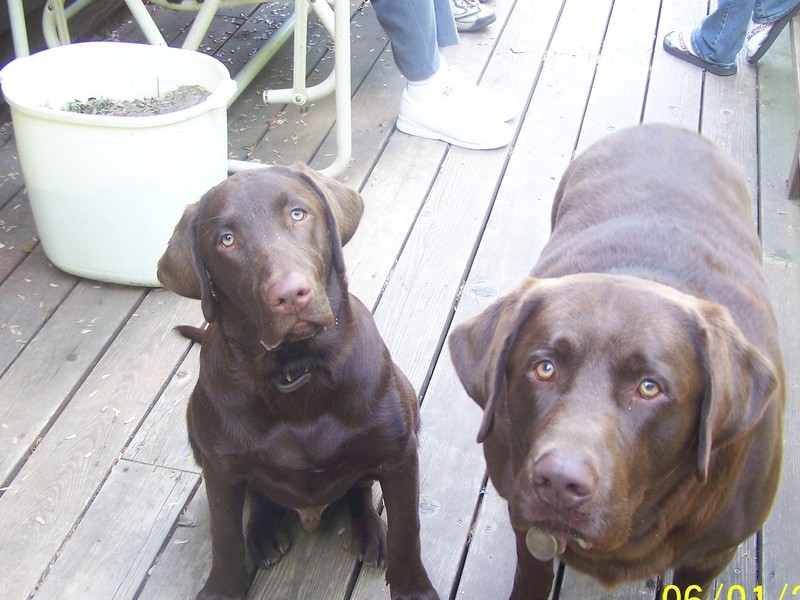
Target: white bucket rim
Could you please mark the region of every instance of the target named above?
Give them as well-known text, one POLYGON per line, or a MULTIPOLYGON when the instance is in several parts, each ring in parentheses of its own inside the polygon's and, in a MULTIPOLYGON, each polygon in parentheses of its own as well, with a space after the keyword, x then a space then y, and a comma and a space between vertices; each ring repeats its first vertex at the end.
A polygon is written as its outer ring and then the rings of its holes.
POLYGON ((228 102, 235 92, 237 85, 223 63, 214 57, 195 51, 185 49, 139 43, 100 41, 91 41, 72 44, 46 49, 29 56, 16 58, 6 65, 0 72, 0 81, 5 99, 12 108, 32 116, 84 126, 128 128, 136 128, 159 127, 193 118, 198 115, 219 108, 227 108, 228 102), (33 106, 29 103, 19 101, 15 90, 16 82, 23 82, 26 70, 33 61, 48 61, 58 55, 91 56, 100 48, 121 54, 130 52, 153 55, 166 52, 176 55, 184 54, 187 60, 204 63, 220 74, 220 82, 205 100, 195 105, 165 114, 144 116, 128 116, 96 115, 71 112, 43 106, 33 106))

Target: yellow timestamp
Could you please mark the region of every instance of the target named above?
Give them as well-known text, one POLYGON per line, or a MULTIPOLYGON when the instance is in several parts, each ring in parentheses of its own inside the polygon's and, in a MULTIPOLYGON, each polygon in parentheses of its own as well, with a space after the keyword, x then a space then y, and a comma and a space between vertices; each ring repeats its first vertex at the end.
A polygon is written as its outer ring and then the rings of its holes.
MULTIPOLYGON (((751 590, 740 585, 733 585, 727 586, 721 584, 715 589, 714 600, 772 600, 766 597, 763 586, 759 585, 751 590)), ((702 588, 697 585, 691 585, 683 589, 674 585, 668 585, 663 590, 661 600, 700 600, 705 597, 702 588)), ((800 584, 793 587, 786 582, 776 600, 788 600, 792 598, 800 598, 800 584)))

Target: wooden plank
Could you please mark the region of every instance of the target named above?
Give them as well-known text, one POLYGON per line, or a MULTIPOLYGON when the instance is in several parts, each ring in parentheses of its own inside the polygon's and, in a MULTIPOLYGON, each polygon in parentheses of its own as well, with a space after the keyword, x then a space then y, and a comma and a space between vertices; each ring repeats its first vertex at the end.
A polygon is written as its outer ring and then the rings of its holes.
POLYGON ((204 485, 200 485, 198 490, 186 508, 184 517, 180 520, 177 528, 169 538, 166 546, 151 568, 138 600, 194 600, 205 581, 211 566, 211 547, 210 524, 207 499, 204 485))
POLYGON ((41 441, 0 500, 0 528, 7 534, 0 550, 0 598, 24 598, 30 593, 106 477, 141 420, 168 379, 189 343, 176 338, 170 328, 191 318, 196 309, 194 302, 161 292, 150 292, 74 395, 61 415, 41 441))
POLYGON ((9 121, 0 124, 0 207, 4 207, 6 203, 19 193, 23 187, 23 181, 21 176, 17 150, 14 137, 12 123, 9 121))
MULTIPOLYGON (((90 282, 82 282, 66 299, 55 314, 32 340, 21 356, 4 375, 0 387, 0 412, 3 428, 0 437, 0 481, 6 481, 19 469, 52 422, 70 400, 72 393, 99 358, 144 293, 140 290, 110 285, 104 286, 90 282)), ((17 479, 10 489, 25 488, 24 482, 17 479)))
POLYGON ((0 374, 4 373, 18 356, 25 349, 44 323, 70 292, 76 284, 77 279, 62 272, 50 264, 41 247, 37 247, 9 276, 0 287, 0 295, 4 299, 0 306, 0 335, 3 341, 0 345, 0 374))
POLYGON ((595 579, 574 570, 567 570, 559 595, 559 600, 582 600, 588 598, 595 600, 661 600, 657 595, 658 580, 654 578, 635 583, 621 585, 611 588, 604 588, 595 579))
POLYGON ((699 130, 700 114, 701 90, 704 75, 702 70, 667 54, 662 48, 664 36, 669 32, 679 28, 696 25, 707 12, 707 0, 679 0, 662 3, 658 29, 654 43, 653 61, 643 120, 645 122, 663 122, 685 126, 694 130, 699 130))
POLYGON ((488 483, 482 500, 478 517, 473 528, 473 534, 463 572, 458 584, 458 598, 471 599, 481 598, 503 600, 509 597, 513 584, 516 562, 515 537, 508 518, 507 503, 499 495, 492 485, 488 483))
POLYGON ((438 169, 444 150, 440 142, 400 134, 391 136, 385 150, 367 182, 361 191, 365 206, 364 214, 355 235, 344 249, 351 291, 369 307, 376 305, 416 218, 438 169))
POLYGON ((114 468, 76 530, 59 551, 58 557, 34 596, 39 600, 73 598, 104 600, 135 598, 139 588, 162 545, 164 539, 173 527, 184 505, 197 484, 199 476, 195 474, 145 465, 122 460, 114 468), (142 490, 132 495, 131 490, 142 490))
POLYGON ((654 39, 656 32, 661 0, 622 0, 614 3, 606 34, 603 40, 594 82, 581 129, 576 155, 599 139, 612 132, 639 123, 643 111, 644 99, 650 74, 654 39))
MULTIPOLYGON (((755 200, 758 194, 757 151, 757 117, 756 101, 757 93, 756 72, 754 68, 746 63, 741 54, 738 59, 738 75, 731 77, 722 77, 707 75, 704 82, 703 101, 700 130, 702 134, 722 147, 743 168, 751 196, 755 200)), ((754 205, 754 220, 756 212, 754 205)))
POLYGON ((770 51, 759 63, 759 96, 761 211, 761 227, 767 277, 778 318, 787 378, 787 409, 784 426, 784 457, 781 488, 771 515, 763 530, 763 555, 762 576, 764 587, 763 598, 779 598, 787 585, 786 599, 800 582, 800 574, 798 570, 797 541, 800 537, 800 439, 795 434, 800 428, 800 407, 797 401, 800 395, 800 330, 800 265, 797 260, 800 255, 800 204, 786 197, 786 180, 790 155, 794 149, 798 127, 798 101, 788 40, 782 35, 776 41, 770 51))
POLYGON ((38 238, 29 204, 24 194, 19 194, 12 197, 0 210, 0 263, 0 280, 5 279, 27 256, 38 244, 38 238))
MULTIPOLYGON (((345 549, 350 539, 350 526, 346 514, 332 506, 327 511, 320 529, 312 535, 294 527, 292 545, 287 555, 278 564, 267 569, 259 569, 249 594, 249 598, 345 598, 351 582, 352 574, 357 568, 355 558, 345 549)), ((383 573, 382 569, 364 567, 364 569, 383 573)))
MULTIPOLYGON (((199 345, 194 345, 185 360, 181 363, 164 391, 129 445, 124 455, 126 459, 153 465, 199 473, 201 468, 195 462, 188 439, 186 419, 186 409, 189 398, 196 383, 199 370, 199 345)), ((198 304, 196 311, 199 318, 200 309, 198 304)))

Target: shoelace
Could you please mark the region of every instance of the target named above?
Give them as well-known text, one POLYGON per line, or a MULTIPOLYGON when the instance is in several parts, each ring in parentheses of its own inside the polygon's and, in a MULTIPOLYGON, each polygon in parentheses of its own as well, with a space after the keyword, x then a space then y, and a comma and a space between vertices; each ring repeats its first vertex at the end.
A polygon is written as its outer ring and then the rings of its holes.
POLYGON ((454 6, 465 11, 469 11, 479 9, 479 0, 451 0, 454 6))

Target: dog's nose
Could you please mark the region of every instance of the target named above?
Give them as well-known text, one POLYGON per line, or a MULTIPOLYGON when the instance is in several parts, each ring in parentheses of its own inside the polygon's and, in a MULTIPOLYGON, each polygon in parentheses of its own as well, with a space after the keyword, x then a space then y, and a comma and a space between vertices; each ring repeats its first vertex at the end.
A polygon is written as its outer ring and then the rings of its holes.
POLYGON ((267 299, 271 307, 277 312, 287 314, 291 313, 294 314, 298 313, 305 309, 310 303, 312 295, 311 292, 311 287, 306 277, 298 273, 290 273, 272 284, 267 291, 267 299))
POLYGON ((596 490, 597 480, 595 473, 583 459, 558 451, 551 451, 539 458, 534 465, 532 482, 534 489, 541 500, 552 507, 563 509, 575 509, 590 499, 596 490))

